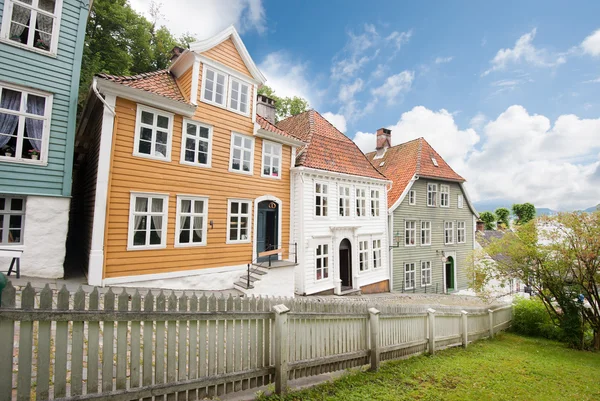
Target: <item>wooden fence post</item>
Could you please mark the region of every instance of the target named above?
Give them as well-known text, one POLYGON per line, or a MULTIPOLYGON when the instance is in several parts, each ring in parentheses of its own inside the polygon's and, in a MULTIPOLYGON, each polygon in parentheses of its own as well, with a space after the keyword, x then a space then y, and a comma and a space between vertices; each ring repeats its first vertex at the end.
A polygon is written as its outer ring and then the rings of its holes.
POLYGON ((494 325, 493 314, 493 310, 489 309, 488 311, 489 317, 489 334, 490 338, 494 338, 494 325))
POLYGON ((463 348, 467 348, 468 342, 468 316, 467 318, 468 312, 463 310, 461 312, 462 332, 462 342, 463 348))
POLYGON ((429 329, 428 337, 428 348, 429 354, 433 355, 435 352, 435 310, 431 308, 430 307, 427 311, 428 315, 429 329))
POLYGON ((370 327, 370 347, 371 371, 377 371, 379 367, 380 361, 380 350, 379 343, 380 345, 379 332, 379 317, 380 311, 375 308, 368 308, 369 315, 370 327))
POLYGON ((289 341, 288 336, 288 322, 287 313, 291 310, 282 304, 273 306, 273 310, 275 313, 275 328, 274 339, 275 343, 274 352, 275 374, 275 392, 280 395, 287 393, 288 367, 288 345, 289 341))

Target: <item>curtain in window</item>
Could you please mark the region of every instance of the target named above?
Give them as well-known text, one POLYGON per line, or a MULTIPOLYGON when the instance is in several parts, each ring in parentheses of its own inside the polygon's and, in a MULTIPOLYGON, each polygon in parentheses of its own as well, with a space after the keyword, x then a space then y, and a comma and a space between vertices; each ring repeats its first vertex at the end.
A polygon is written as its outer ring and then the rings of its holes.
MULTIPOLYGON (((0 112, 0 134, 7 134, 5 135, 0 135, 0 147, 4 146, 10 140, 10 136, 6 135, 12 135, 18 123, 18 116, 6 114, 0 112)), ((20 92, 6 90, 2 90, 2 99, 0 104, 0 108, 12 110, 19 110, 19 106, 21 94, 20 92)))
POLYGON ((180 217, 180 231, 179 235, 181 236, 181 234, 184 230, 186 219, 191 218, 188 216, 182 214, 185 213, 190 213, 191 207, 191 201, 189 200, 183 200, 181 203, 181 211, 182 215, 180 217))
POLYGON ((53 18, 42 14, 38 13, 37 18, 37 27, 40 38, 48 48, 50 47, 51 37, 53 25, 53 18))
MULTIPOLYGON (((33 148, 39 152, 41 150, 43 131, 43 120, 27 118, 25 122, 28 138, 29 136, 29 141, 33 148)), ((30 96, 27 97, 27 111, 32 114, 39 115, 43 115, 45 107, 45 98, 36 96, 30 96)))
MULTIPOLYGON (((147 210, 147 205, 148 199, 139 197, 137 199, 136 197, 135 207, 135 211, 138 212, 146 212, 147 210)), ((141 224, 143 223, 143 218, 146 216, 140 215, 136 215, 135 217, 134 224, 135 230, 146 230, 145 224, 141 224)))
MULTIPOLYGON (((163 238, 162 237, 162 215, 155 215, 151 217, 155 232, 159 239, 163 238)), ((163 199, 152 199, 152 213, 163 213, 163 199)))
POLYGON ((29 24, 29 22, 31 11, 23 7, 17 5, 13 5, 12 21, 18 23, 12 23, 10 26, 10 38, 16 37, 20 37, 23 33, 26 28, 29 24))
POLYGON ((203 232, 202 227, 203 229, 203 217, 194 217, 194 231, 196 238, 197 238, 201 241, 203 240, 202 236, 203 232))

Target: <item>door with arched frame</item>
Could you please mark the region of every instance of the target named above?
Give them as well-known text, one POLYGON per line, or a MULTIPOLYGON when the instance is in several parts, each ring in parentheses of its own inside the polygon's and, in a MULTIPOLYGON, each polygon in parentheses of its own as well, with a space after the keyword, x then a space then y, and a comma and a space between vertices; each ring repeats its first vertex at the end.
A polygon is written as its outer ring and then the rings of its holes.
POLYGON ((352 288, 352 252, 351 245, 350 241, 346 238, 341 241, 339 247, 339 275, 341 282, 342 290, 352 288))

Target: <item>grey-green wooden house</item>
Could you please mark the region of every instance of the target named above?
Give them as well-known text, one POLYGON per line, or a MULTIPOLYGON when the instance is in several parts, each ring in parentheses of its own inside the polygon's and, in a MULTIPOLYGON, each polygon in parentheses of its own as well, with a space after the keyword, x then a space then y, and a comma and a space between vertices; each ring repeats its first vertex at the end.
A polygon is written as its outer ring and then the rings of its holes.
POLYGON ((455 172, 423 137, 391 147, 391 131, 383 128, 377 131, 377 151, 366 154, 373 166, 394 183, 388 193, 388 226, 390 241, 390 261, 392 281, 391 291, 410 293, 451 293, 469 288, 468 270, 469 256, 475 247, 475 228, 478 215, 471 202, 464 186, 465 179, 455 172))
MULTIPOLYGON (((21 264, 24 275, 55 278, 62 277, 70 204, 75 128, 79 80, 86 25, 91 5, 89 0, 0 0, 0 249, 22 251, 21 264)), ((4 270, 9 262, 0 257, 0 269, 4 270)))

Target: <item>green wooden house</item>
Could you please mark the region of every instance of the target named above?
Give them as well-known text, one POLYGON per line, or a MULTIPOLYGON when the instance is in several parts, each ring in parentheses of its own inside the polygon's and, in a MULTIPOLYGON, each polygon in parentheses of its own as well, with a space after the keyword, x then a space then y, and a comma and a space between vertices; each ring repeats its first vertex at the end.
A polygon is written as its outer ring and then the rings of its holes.
MULTIPOLYGON (((0 249, 23 250, 21 262, 24 275, 54 278, 62 277, 70 203, 75 129, 79 80, 86 24, 91 4, 91 0, 0 0, 0 249)), ((0 259, 0 269, 4 270, 7 261, 0 259)))

